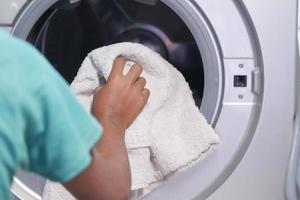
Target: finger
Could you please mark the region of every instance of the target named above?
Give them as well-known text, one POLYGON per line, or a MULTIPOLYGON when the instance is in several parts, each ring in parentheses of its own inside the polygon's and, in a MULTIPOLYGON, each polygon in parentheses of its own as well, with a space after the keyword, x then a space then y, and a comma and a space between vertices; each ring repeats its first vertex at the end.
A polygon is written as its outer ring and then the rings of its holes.
POLYGON ((146 84, 146 79, 142 77, 139 77, 135 83, 135 85, 141 92, 143 90, 146 84))
POLYGON ((133 82, 134 82, 138 79, 141 74, 143 70, 143 69, 140 65, 136 64, 134 64, 130 69, 127 74, 126 76, 133 82))
POLYGON ((139 96, 139 102, 138 100, 139 109, 141 112, 142 110, 145 106, 149 98, 150 94, 150 93, 149 89, 145 88, 144 88, 141 94, 143 95, 139 96))
POLYGON ((144 88, 142 92, 143 98, 144 96, 145 101, 147 101, 150 95, 150 90, 148 88, 144 88))
POLYGON ((110 76, 119 75, 123 75, 123 72, 125 64, 126 61, 124 57, 118 56, 120 57, 117 57, 114 61, 111 72, 110 76))
POLYGON ((98 93, 103 87, 103 85, 101 86, 99 86, 95 88, 94 93, 98 93))

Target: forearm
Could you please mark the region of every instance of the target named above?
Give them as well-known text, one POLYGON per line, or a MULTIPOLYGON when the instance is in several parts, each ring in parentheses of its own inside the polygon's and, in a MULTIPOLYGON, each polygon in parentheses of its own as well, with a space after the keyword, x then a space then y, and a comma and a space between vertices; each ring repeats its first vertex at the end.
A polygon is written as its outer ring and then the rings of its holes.
POLYGON ((98 151, 105 163, 105 167, 107 171, 107 179, 110 180, 106 183, 107 185, 107 190, 114 192, 126 189, 126 190, 130 191, 131 183, 131 179, 130 168, 128 158, 127 151, 124 138, 125 134, 125 130, 121 129, 112 128, 110 127, 104 126, 104 131, 102 136, 100 140, 96 146, 96 150, 98 151))
POLYGON ((89 200, 98 199, 119 200, 123 199, 127 199, 130 191, 131 179, 129 164, 124 139, 124 130, 107 127, 104 127, 104 131, 100 141, 96 145, 92 152, 92 162, 88 168, 77 177, 64 185, 79 199, 89 200))

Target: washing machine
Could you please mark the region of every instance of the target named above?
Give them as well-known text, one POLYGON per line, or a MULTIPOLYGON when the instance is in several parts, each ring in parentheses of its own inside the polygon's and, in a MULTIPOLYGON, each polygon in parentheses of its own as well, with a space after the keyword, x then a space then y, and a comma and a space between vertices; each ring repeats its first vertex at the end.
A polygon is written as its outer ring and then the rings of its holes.
MULTIPOLYGON (((0 26, 8 32, 31 43, 42 52, 67 81, 71 82, 85 56, 93 49, 116 42, 128 41, 141 43, 156 51, 181 71, 190 85, 197 105, 219 135, 222 141, 210 156, 190 169, 172 177, 144 198, 147 199, 177 200, 196 199, 223 200, 241 199, 248 200, 266 200, 299 199, 296 180, 300 146, 298 130, 299 121, 297 99, 298 78, 297 27, 297 0, 127 0, 0 0, 0 26)), ((40 199, 43 190, 45 179, 20 170, 14 179, 11 190, 16 199, 40 199)))

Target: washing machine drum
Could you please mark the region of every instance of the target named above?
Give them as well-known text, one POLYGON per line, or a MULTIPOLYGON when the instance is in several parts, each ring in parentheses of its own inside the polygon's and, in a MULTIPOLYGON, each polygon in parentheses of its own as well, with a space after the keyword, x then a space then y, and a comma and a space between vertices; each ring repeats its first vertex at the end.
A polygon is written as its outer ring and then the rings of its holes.
MULTIPOLYGON (((153 5, 147 5, 133 1, 112 0, 100 0, 96 1, 88 0, 75 5, 66 3, 59 1, 49 8, 39 19, 31 29, 26 39, 34 45, 51 63, 64 78, 71 84, 82 62, 89 52, 102 46, 120 42, 133 42, 140 43, 154 50, 171 63, 180 71, 181 71, 188 82, 192 90, 196 104, 200 107, 204 88, 204 75, 202 61, 199 49, 192 34, 180 17, 165 4, 160 2, 153 5)), ((37 193, 42 193, 45 180, 38 176, 20 171, 17 175, 18 179, 27 185, 37 193)))
POLYGON ((177 69, 183 73, 193 91, 194 96, 198 106, 200 106, 202 97, 204 80, 202 62, 200 53, 196 43, 191 33, 183 21, 169 8, 165 4, 161 3, 151 6, 131 1, 122 1, 101 0, 97 1, 84 1, 79 5, 70 7, 69 5, 59 5, 53 6, 53 10, 50 9, 39 21, 32 30, 27 39, 36 46, 49 60, 64 77, 69 83, 73 80, 81 63, 86 55, 91 51, 102 46, 112 44, 118 42, 131 42, 142 43, 155 51, 174 65, 177 69))

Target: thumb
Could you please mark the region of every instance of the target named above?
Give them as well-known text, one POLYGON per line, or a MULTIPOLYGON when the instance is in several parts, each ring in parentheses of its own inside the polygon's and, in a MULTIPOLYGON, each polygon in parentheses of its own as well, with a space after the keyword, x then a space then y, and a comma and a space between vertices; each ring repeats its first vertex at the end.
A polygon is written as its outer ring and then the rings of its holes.
POLYGON ((101 86, 96 87, 94 91, 94 93, 98 93, 103 87, 103 85, 99 85, 101 86))

